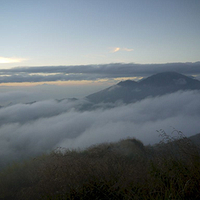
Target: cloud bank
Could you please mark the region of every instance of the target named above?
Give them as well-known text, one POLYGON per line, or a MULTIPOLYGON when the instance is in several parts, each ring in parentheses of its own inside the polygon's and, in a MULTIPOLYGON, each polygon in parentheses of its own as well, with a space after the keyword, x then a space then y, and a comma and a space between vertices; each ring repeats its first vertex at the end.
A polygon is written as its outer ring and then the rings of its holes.
POLYGON ((130 77, 135 77, 137 76, 142 77, 146 77, 157 73, 169 71, 173 71, 187 75, 196 75, 197 79, 200 75, 200 62, 193 63, 177 63, 155 64, 139 64, 131 63, 127 64, 121 63, 117 63, 97 65, 87 65, 65 66, 52 66, 30 67, 18 67, 10 69, 0 69, 0 83, 28 82, 36 82, 57 81, 80 80, 94 80, 115 78, 130 77))
POLYGON ((159 97, 146 99, 133 104, 123 105, 108 109, 101 108, 97 109, 81 111, 80 107, 89 103, 85 100, 72 101, 68 100, 58 101, 53 100, 37 102, 32 104, 18 104, 11 106, 0 108, 0 161, 6 163, 16 160, 38 155, 52 150, 58 147, 71 148, 85 148, 91 145, 104 142, 114 142, 120 139, 130 137, 134 137, 140 140, 145 144, 153 144, 159 141, 160 139, 156 130, 163 129, 169 134, 173 127, 181 131, 187 136, 193 135, 200 132, 199 124, 200 114, 200 91, 191 91, 181 92, 182 91, 159 97))

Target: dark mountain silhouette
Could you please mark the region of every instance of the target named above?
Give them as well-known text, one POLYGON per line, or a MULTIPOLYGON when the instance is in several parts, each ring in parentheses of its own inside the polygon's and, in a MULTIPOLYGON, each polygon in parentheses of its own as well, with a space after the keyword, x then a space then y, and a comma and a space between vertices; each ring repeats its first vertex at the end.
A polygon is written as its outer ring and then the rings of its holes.
POLYGON ((200 81, 194 79, 176 72, 163 72, 165 73, 160 73, 153 75, 138 82, 137 82, 130 80, 122 81, 115 85, 103 90, 96 93, 90 95, 85 98, 89 99, 89 100, 94 103, 98 103, 105 102, 103 103, 121 101, 125 103, 132 103, 150 96, 153 97, 175 92, 181 90, 200 90, 200 81))
POLYGON ((189 137, 189 138, 193 143, 199 147, 200 147, 200 133, 197 134, 189 137))
POLYGON ((194 79, 190 77, 180 74, 176 72, 166 72, 162 73, 159 73, 151 76, 145 79, 140 82, 141 85, 153 86, 160 87, 168 87, 172 86, 178 88, 183 88, 194 89, 199 88, 200 84, 200 81, 194 79))

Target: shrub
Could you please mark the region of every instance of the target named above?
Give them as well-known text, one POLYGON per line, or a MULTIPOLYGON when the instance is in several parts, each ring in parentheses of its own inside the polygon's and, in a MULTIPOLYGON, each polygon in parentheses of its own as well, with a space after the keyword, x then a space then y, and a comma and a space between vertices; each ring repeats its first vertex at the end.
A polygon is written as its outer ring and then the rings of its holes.
POLYGON ((26 200, 39 199, 54 200, 58 199, 62 200, 67 199, 145 199, 200 199, 200 162, 199 149, 190 140, 179 133, 180 137, 175 139, 170 137, 164 132, 162 132, 164 141, 162 141, 158 144, 153 146, 144 146, 140 141, 133 139, 122 140, 116 143, 106 143, 90 147, 84 151, 60 149, 57 149, 51 153, 26 162, 13 165, 2 171, 0 175, 1 199, 21 199, 26 200), (166 140, 165 135, 169 139, 166 140))

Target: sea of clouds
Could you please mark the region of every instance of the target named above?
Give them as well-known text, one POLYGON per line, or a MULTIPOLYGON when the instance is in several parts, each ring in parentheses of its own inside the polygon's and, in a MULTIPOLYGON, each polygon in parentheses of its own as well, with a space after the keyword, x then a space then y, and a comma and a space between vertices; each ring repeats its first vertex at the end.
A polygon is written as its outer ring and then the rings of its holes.
POLYGON ((180 91, 175 93, 155 98, 148 98, 132 104, 122 104, 112 105, 109 109, 107 105, 102 104, 97 108, 93 108, 89 102, 85 99, 75 100, 70 100, 66 99, 61 101, 53 100, 40 101, 30 104, 17 104, 0 108, 0 155, 1 165, 17 160, 33 157, 53 150, 59 147, 72 149, 77 148, 82 149, 97 144, 105 142, 114 142, 129 137, 133 137, 142 141, 145 145, 154 144, 160 141, 159 133, 156 130, 162 129, 169 134, 175 129, 182 131, 184 135, 189 136, 200 133, 200 128, 199 124, 200 118, 200 91, 180 91))

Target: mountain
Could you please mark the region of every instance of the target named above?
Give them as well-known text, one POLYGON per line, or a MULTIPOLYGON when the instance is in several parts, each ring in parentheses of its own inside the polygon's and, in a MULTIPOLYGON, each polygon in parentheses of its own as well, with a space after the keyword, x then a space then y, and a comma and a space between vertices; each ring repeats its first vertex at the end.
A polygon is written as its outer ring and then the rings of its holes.
POLYGON ((186 88, 190 89, 194 89, 199 88, 200 84, 200 81, 194 79, 190 77, 180 74, 176 72, 165 72, 163 73, 159 73, 151 76, 147 78, 140 82, 141 85, 155 86, 160 87, 167 87, 172 86, 176 88, 182 88, 186 89, 186 88))
POLYGON ((197 134, 189 137, 189 138, 193 143, 199 147, 200 147, 200 133, 197 134))
POLYGON ((103 103, 121 101, 125 103, 130 103, 138 101, 150 96, 153 97, 175 92, 181 90, 200 90, 200 81, 194 79, 190 77, 180 74, 176 72, 162 72, 164 73, 159 73, 151 76, 147 78, 143 79, 139 82, 137 82, 130 80, 122 81, 115 85, 105 89, 96 93, 94 93, 86 97, 88 99, 92 102, 94 103, 98 103, 105 102, 103 103))

